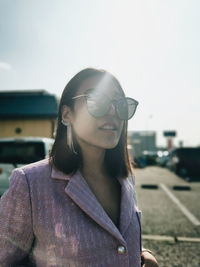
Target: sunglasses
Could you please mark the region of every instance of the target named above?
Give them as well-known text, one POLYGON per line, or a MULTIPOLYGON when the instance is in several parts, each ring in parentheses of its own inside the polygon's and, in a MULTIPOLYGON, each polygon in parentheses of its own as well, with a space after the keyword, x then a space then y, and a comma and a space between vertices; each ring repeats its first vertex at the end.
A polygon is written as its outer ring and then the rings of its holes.
POLYGON ((83 97, 86 99, 87 107, 88 111, 93 117, 98 118, 102 117, 108 113, 112 105, 114 106, 118 116, 121 120, 128 120, 132 118, 135 113, 137 107, 139 103, 139 102, 134 99, 127 97, 121 97, 120 99, 112 100, 109 99, 108 96, 101 94, 96 94, 93 93, 89 94, 84 94, 73 97, 72 99, 75 99, 83 97))

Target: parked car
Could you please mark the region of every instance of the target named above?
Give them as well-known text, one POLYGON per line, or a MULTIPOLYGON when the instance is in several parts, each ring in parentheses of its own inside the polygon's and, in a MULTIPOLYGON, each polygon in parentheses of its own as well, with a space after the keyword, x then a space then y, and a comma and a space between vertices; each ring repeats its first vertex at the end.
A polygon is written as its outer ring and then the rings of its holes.
POLYGON ((156 165, 156 161, 158 154, 157 156, 157 151, 143 151, 142 157, 147 167, 148 166, 156 165))
POLYGON ((169 153, 166 149, 165 151, 158 151, 157 153, 158 157, 156 158, 156 162, 158 166, 165 167, 166 167, 167 163, 169 159, 169 153))
POLYGON ((177 148, 173 150, 169 153, 169 158, 167 163, 167 167, 171 170, 173 171, 180 176, 184 177, 188 179, 196 178, 200 179, 200 147, 184 147, 182 148, 177 148))
POLYGON ((133 160, 132 165, 134 168, 145 168, 146 166, 146 162, 143 156, 138 157, 134 158, 134 162, 133 160))
POLYGON ((54 140, 50 138, 36 137, 25 137, 23 138, 4 138, 0 139, 0 196, 6 191, 9 185, 9 177, 13 169, 43 159, 48 156, 50 150, 51 150, 54 140))

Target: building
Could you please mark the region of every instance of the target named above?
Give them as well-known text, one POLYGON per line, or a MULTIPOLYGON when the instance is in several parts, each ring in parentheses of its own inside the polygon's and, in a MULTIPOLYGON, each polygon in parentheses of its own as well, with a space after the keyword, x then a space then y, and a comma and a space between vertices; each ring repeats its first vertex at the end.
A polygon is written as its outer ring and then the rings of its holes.
POLYGON ((145 150, 147 152, 155 152, 157 151, 156 142, 156 132, 154 131, 129 131, 128 134, 129 145, 133 146, 132 147, 132 151, 134 159, 135 158, 143 155, 145 150))
POLYGON ((51 94, 44 90, 32 91, 6 91, 0 92, 0 138, 7 137, 35 136, 48 137, 53 137, 58 109, 58 102, 56 96, 51 94))

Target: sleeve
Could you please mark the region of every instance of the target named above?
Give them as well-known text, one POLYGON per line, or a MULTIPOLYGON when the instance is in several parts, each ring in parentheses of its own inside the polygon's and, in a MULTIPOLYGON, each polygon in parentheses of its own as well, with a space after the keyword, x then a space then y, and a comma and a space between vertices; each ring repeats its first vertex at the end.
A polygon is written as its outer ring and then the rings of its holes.
POLYGON ((32 221, 31 202, 30 198, 29 189, 26 177, 22 169, 15 169, 10 178, 10 185, 9 190, 5 192, 0 201, 0 266, 5 267, 12 266, 19 262, 23 259, 26 258, 31 248, 34 238, 32 226, 32 221))

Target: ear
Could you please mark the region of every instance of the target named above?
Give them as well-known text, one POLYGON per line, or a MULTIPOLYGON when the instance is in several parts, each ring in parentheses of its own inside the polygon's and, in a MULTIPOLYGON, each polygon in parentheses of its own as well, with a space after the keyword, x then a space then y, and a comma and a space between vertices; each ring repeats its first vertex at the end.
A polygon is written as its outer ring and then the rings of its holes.
POLYGON ((71 123, 72 121, 72 112, 70 108, 71 107, 69 107, 65 105, 63 105, 62 108, 62 118, 63 122, 67 123, 71 123))

